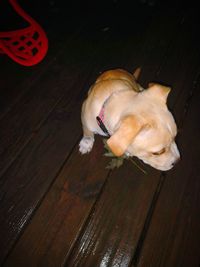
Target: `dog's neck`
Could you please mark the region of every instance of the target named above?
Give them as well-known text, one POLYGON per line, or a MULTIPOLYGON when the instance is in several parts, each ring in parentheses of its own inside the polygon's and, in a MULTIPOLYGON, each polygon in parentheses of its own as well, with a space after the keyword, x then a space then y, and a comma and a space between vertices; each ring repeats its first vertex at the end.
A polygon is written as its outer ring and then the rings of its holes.
MULTIPOLYGON (((114 125, 106 125, 106 121, 110 121, 111 120, 107 118, 114 115, 115 114, 110 114, 114 112, 110 112, 109 114, 109 103, 112 101, 120 100, 121 97, 125 98, 126 93, 131 94, 133 95, 131 96, 135 96, 135 92, 132 90, 120 90, 116 92, 113 92, 110 96, 106 98, 102 105, 101 109, 96 119, 99 126, 106 136, 111 136, 113 133, 116 127, 119 123, 120 117, 118 119, 115 115, 114 125)), ((120 105, 117 105, 117 113, 119 114, 120 105)))

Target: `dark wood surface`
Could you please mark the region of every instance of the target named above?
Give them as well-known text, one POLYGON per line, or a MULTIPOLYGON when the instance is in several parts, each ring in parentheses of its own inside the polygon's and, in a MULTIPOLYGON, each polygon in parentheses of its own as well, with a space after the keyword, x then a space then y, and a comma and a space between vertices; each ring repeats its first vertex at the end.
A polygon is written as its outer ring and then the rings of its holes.
POLYGON ((25 8, 44 26, 50 41, 50 49, 46 58, 39 64, 31 68, 22 67, 5 56, 0 57, 1 74, 0 145, 0 265, 13 267, 22 266, 56 267, 60 266, 101 267, 129 267, 155 267, 159 266, 174 267, 199 267, 200 263, 199 249, 200 245, 200 196, 199 163, 200 145, 199 141, 200 87, 200 48, 197 9, 193 6, 187 7, 174 3, 163 4, 159 1, 133 1, 131 6, 127 1, 102 1, 101 7, 91 1, 71 3, 67 7, 64 2, 57 3, 45 1, 40 5, 39 1, 31 2, 21 1, 25 8), (139 162, 147 172, 146 176, 129 162, 125 162, 121 168, 113 171, 106 169, 109 159, 103 156, 104 149, 101 137, 97 137, 93 150, 89 155, 81 156, 78 151, 78 146, 82 133, 80 118, 80 109, 89 87, 103 70, 120 67, 132 71, 138 66, 142 67, 140 83, 146 87, 149 82, 154 81, 173 86, 167 103, 177 122, 179 130, 177 140, 181 153, 181 161, 171 171, 163 173, 139 162))

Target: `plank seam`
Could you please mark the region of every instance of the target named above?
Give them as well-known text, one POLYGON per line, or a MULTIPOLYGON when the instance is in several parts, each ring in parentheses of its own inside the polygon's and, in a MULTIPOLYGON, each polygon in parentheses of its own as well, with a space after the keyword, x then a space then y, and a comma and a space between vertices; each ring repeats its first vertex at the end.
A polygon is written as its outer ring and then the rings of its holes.
POLYGON ((67 263, 70 259, 71 255, 73 254, 73 250, 76 248, 76 244, 78 244, 84 233, 86 228, 89 223, 89 222, 95 211, 97 203, 98 203, 100 199, 105 187, 106 187, 107 182, 112 172, 112 170, 109 170, 107 174, 104 182, 97 196, 95 201, 90 210, 88 215, 83 223, 83 225, 77 236, 74 240, 71 246, 71 247, 67 253, 65 258, 64 259, 63 264, 60 266, 65 267, 69 266, 67 264, 67 263))
POLYGON ((151 220, 155 209, 156 205, 158 199, 162 188, 165 181, 166 177, 167 176, 165 172, 162 172, 160 178, 159 182, 155 191, 149 208, 147 214, 146 219, 145 219, 143 228, 141 232, 140 237, 137 243, 134 254, 129 266, 136 267, 139 261, 139 260, 144 242, 150 225, 151 224, 151 220))

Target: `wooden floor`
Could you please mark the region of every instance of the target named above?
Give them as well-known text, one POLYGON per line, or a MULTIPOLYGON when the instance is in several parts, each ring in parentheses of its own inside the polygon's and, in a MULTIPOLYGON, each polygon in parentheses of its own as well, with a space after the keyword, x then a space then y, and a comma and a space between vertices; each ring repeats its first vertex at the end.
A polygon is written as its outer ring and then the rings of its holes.
POLYGON ((61 1, 37 1, 20 1, 26 9, 43 27, 47 32, 50 46, 47 56, 39 65, 27 68, 19 65, 7 57, 0 54, 0 79, 1 85, 0 110, 0 265, 14 267, 38 266, 43 267, 73 266, 88 267, 159 267, 200 267, 200 109, 200 44, 199 40, 198 11, 195 7, 173 4, 164 5, 157 1, 148 1, 132 1, 132 6, 125 1, 97 1, 75 1, 67 6, 61 1), (78 144, 82 134, 80 118, 80 108, 89 87, 103 70, 120 67, 132 72, 138 66, 142 67, 140 82, 145 88, 150 81, 155 81, 170 85, 172 90, 167 103, 177 122, 179 130, 177 142, 181 152, 181 161, 170 171, 163 173, 144 164, 147 176, 127 161, 120 169, 112 171, 106 169, 109 160, 103 156, 104 149, 101 137, 97 138, 92 153, 82 157, 78 151, 78 144))

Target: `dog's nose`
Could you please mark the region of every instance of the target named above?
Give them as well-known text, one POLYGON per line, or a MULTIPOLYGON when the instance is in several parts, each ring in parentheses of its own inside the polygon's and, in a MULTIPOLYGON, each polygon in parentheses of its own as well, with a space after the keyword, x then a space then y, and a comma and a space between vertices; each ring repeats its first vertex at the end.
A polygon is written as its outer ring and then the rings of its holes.
POLYGON ((172 164, 173 166, 179 162, 180 161, 180 157, 178 157, 172 164))

